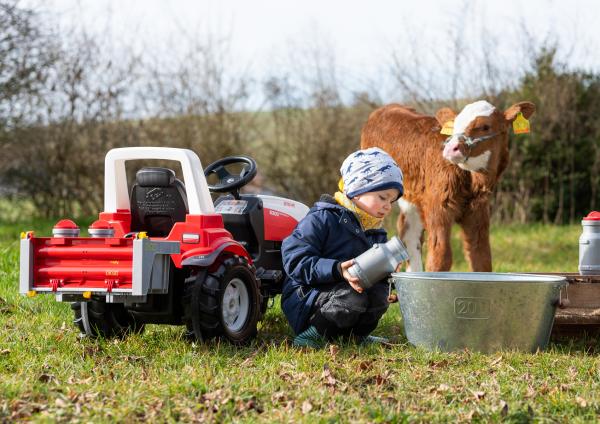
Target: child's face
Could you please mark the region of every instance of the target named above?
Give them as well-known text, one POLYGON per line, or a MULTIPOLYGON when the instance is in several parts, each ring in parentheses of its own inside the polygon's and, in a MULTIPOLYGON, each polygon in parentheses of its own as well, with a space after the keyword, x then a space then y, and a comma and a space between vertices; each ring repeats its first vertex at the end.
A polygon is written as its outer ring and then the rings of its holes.
POLYGON ((392 209, 392 205, 398 197, 399 191, 394 188, 384 190, 364 193, 351 198, 352 200, 360 209, 377 218, 384 218, 392 209))

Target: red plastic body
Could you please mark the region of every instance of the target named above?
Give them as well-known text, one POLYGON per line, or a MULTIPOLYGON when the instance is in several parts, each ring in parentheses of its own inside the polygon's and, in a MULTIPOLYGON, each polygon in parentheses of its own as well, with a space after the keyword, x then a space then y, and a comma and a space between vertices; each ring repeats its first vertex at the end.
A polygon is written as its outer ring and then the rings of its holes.
POLYGON ((264 222, 265 240, 276 241, 281 241, 292 233, 298 222, 295 218, 281 211, 270 209, 265 207, 263 210, 264 222))

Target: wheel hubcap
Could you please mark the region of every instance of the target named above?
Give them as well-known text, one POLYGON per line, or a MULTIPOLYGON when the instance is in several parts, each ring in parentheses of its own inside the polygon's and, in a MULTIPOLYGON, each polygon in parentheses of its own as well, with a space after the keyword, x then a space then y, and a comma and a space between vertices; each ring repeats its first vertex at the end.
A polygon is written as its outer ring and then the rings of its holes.
POLYGON ((247 287, 241 279, 237 278, 233 278, 226 286, 222 300, 221 308, 223 316, 223 322, 229 331, 240 331, 246 322, 250 308, 250 299, 247 287))

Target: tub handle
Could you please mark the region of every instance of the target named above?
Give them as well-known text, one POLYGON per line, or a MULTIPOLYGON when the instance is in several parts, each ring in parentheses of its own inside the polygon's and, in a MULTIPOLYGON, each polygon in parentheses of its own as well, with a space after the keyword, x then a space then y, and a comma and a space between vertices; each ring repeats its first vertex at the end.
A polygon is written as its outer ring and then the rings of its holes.
POLYGON ((557 306, 561 309, 565 309, 569 307, 571 303, 569 298, 568 295, 568 285, 564 287, 565 292, 565 296, 563 299, 562 294, 563 290, 562 287, 559 291, 559 298, 556 303, 556 307, 557 306))

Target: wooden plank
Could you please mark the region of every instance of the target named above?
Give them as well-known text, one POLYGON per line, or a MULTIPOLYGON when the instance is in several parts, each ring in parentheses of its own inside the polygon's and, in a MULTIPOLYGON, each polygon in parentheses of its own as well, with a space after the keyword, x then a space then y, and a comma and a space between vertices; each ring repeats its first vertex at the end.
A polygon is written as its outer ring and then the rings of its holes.
POLYGON ((566 309, 575 308, 575 309, 582 308, 600 308, 600 284, 592 283, 571 283, 563 290, 561 295, 563 300, 568 299, 570 303, 566 309))
POLYGON ((600 324, 600 308, 574 308, 570 307, 565 309, 557 309, 555 317, 555 325, 577 325, 592 324, 590 325, 600 324))

